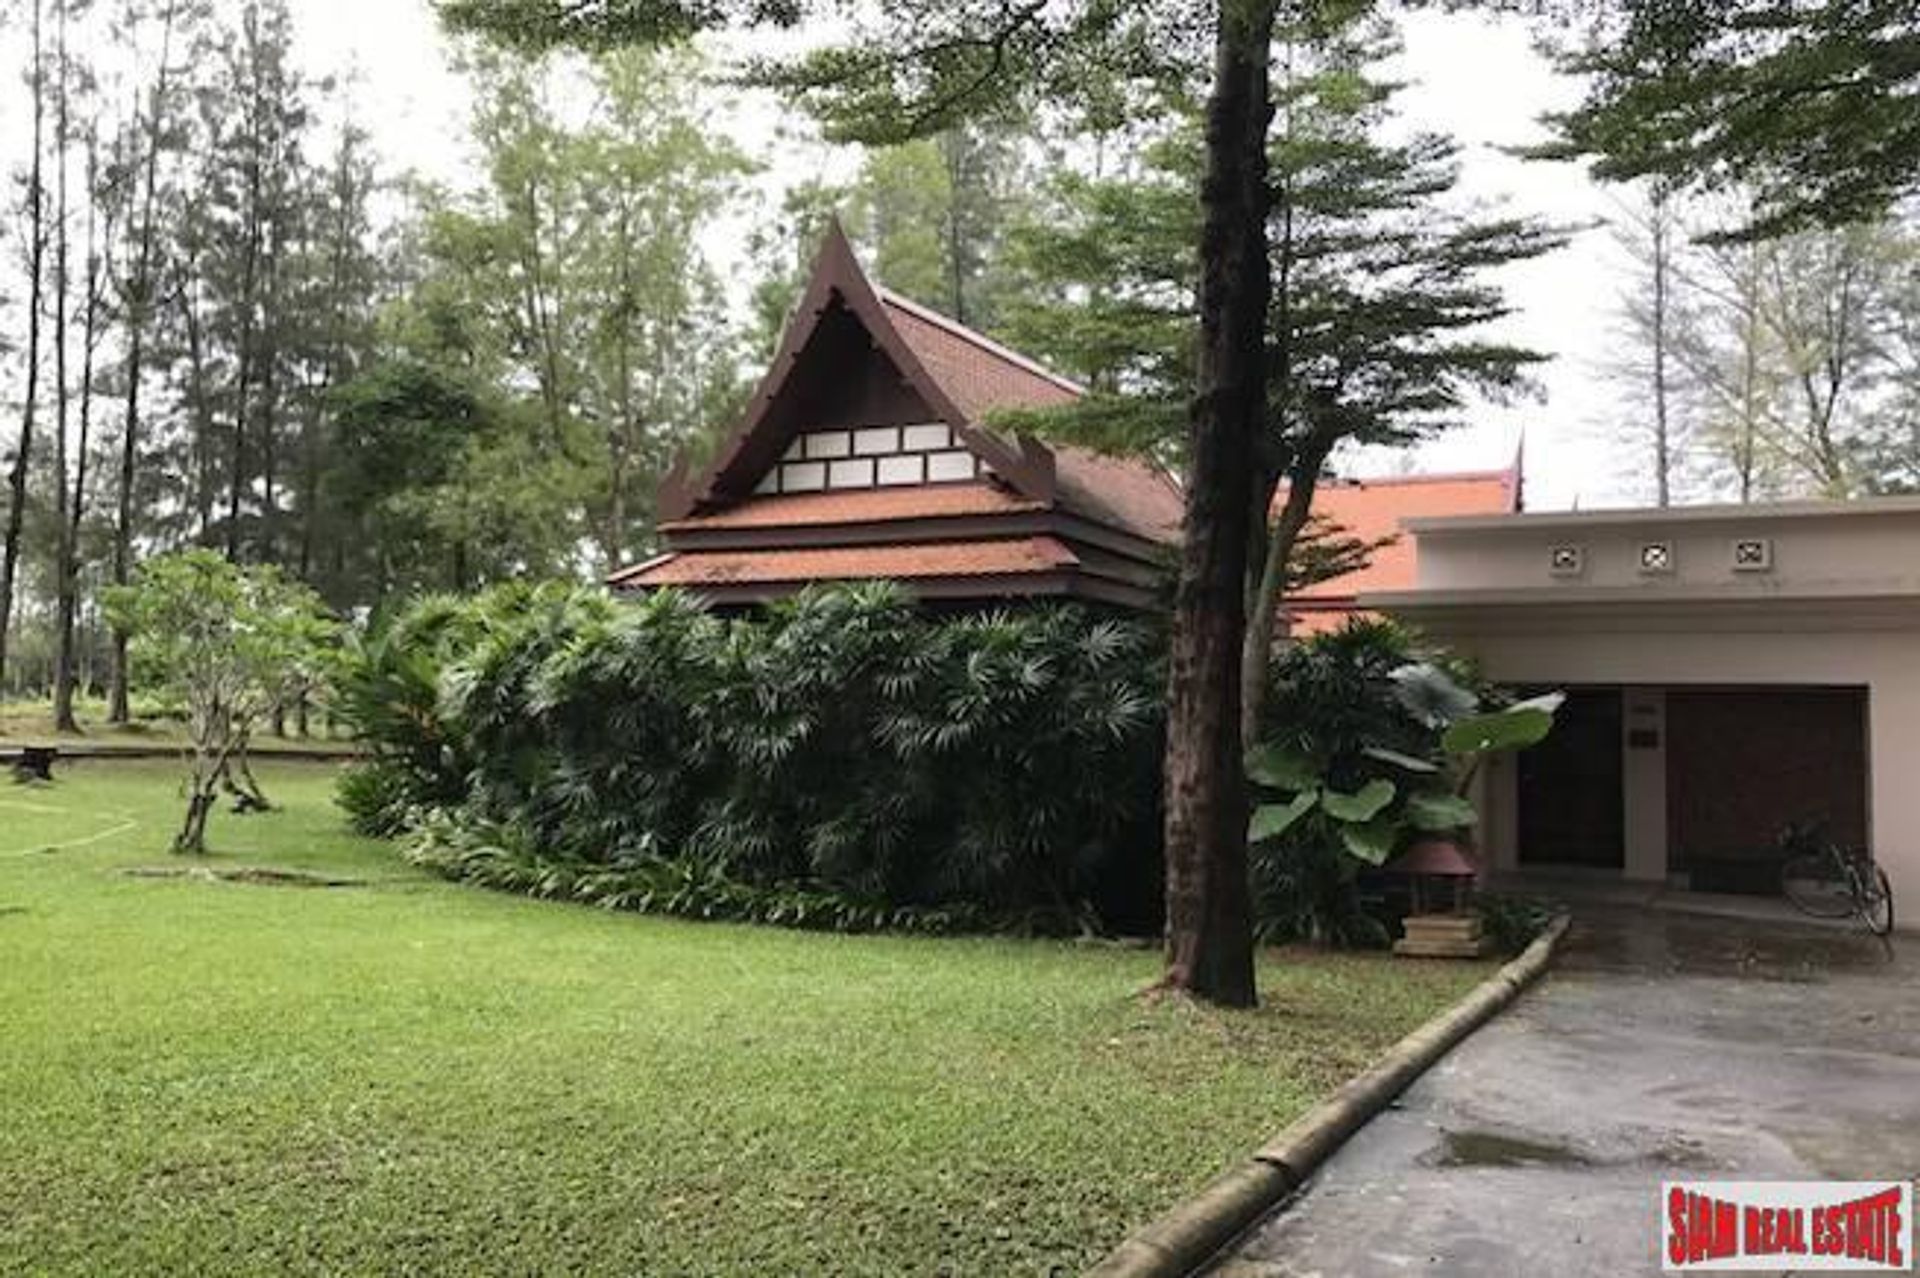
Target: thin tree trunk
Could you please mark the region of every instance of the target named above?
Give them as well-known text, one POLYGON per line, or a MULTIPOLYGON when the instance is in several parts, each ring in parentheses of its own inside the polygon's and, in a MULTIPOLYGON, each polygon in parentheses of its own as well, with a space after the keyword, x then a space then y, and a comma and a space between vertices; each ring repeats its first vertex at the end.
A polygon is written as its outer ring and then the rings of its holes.
POLYGON ((1664 190, 1656 190, 1652 200, 1650 225, 1653 275, 1653 304, 1652 323, 1655 444, 1656 502, 1662 509, 1671 503, 1671 442, 1669 421, 1668 346, 1668 298, 1671 246, 1668 198, 1664 190))
POLYGON ((1214 83, 1207 110, 1196 399, 1191 427, 1190 474, 1171 643, 1165 809, 1167 939, 1165 985, 1217 1004, 1250 1007, 1256 1000, 1246 847, 1247 798, 1239 730, 1240 682, 1250 531, 1249 478, 1265 400, 1265 336, 1271 272, 1266 243, 1267 190, 1268 62, 1275 18, 1274 0, 1222 4, 1216 38, 1214 83))
MULTIPOLYGON (((87 262, 78 435, 74 461, 74 479, 59 540, 60 555, 54 715, 56 730, 79 732, 73 709, 76 680, 75 626, 78 598, 78 549, 80 528, 84 517, 92 433, 93 380, 98 340, 102 268, 95 199, 90 199, 87 223, 87 262)), ((97 136, 88 137, 88 191, 98 191, 97 136)), ((108 238, 112 235, 112 221, 109 217, 108 238)))
MULTIPOLYGON (((115 586, 125 586, 130 579, 135 476, 138 450, 143 345, 153 297, 153 257, 158 156, 170 64, 172 29, 177 4, 170 2, 162 9, 160 58, 149 99, 143 163, 140 226, 137 237, 135 268, 127 301, 126 401, 118 483, 112 579, 115 586)), ((113 627, 108 718, 110 724, 124 724, 130 720, 127 635, 117 627, 113 627)))
MULTIPOLYGON (((1290 468, 1287 499, 1266 537, 1261 573, 1250 595, 1246 635, 1242 653, 1241 737, 1243 748, 1250 750, 1260 741, 1262 717, 1268 690, 1277 614, 1282 604, 1293 550, 1310 517, 1318 479, 1333 445, 1332 435, 1317 432, 1310 437, 1290 468)), ((1271 495, 1263 495, 1252 516, 1263 526, 1271 495)))
POLYGON ((42 7, 39 0, 33 0, 31 21, 32 109, 32 155, 28 188, 29 218, 29 278, 27 360, 21 428, 9 481, 10 503, 3 550, 0 554, 0 682, 5 682, 17 570, 20 554, 28 478, 37 406, 45 246, 45 202, 43 156, 44 110, 44 65, 42 35, 42 7))
POLYGON ((71 402, 68 362, 68 307, 70 288, 69 184, 68 179, 71 118, 67 0, 56 3, 57 85, 55 139, 54 295, 55 429, 54 472, 56 527, 53 573, 56 603, 56 648, 53 676, 54 730, 74 731, 70 682, 70 627, 63 630, 69 593, 70 556, 67 533, 69 521, 68 490, 69 458, 68 430, 71 402))

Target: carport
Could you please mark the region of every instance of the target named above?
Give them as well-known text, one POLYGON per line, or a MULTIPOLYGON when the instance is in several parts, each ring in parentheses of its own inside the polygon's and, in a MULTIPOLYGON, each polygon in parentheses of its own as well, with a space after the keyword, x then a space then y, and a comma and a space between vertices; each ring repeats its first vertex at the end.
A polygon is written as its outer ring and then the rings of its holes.
POLYGON ((1419 546, 1416 588, 1363 599, 1478 661, 1489 679, 1521 689, 1561 688, 1570 694, 1552 738, 1540 747, 1487 768, 1478 783, 1483 853, 1494 870, 1544 870, 1717 892, 1773 891, 1773 839, 1786 822, 1818 818, 1842 842, 1873 847, 1900 893, 1920 896, 1920 574, 1920 499, 1531 514, 1409 521, 1419 546))

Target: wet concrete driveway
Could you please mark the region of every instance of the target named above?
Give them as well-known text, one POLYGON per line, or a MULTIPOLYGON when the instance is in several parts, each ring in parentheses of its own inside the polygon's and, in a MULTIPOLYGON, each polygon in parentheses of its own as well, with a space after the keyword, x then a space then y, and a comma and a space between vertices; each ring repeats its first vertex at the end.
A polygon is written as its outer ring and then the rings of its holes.
POLYGON ((1521 1001, 1454 1051, 1342 1149, 1292 1203, 1260 1224, 1212 1274, 1217 1278, 1372 1278, 1376 1275, 1562 1276, 1658 1273, 1659 1182, 1667 1178, 1773 1179, 1791 1177, 1866 1179, 1920 1178, 1920 938, 1909 935, 1892 961, 1865 935, 1740 920, 1583 910, 1554 971, 1521 1001))

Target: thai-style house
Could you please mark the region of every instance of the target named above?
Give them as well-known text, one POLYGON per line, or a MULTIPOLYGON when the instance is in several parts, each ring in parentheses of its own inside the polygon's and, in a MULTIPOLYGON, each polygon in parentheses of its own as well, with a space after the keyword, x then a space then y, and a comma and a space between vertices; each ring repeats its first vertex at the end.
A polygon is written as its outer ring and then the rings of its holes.
POLYGON ((1069 597, 1138 609, 1160 600, 1183 505, 1173 479, 1156 466, 1001 432, 990 421, 995 410, 1040 409, 1071 403, 1082 391, 1076 384, 975 331, 869 282, 838 226, 830 230, 773 361, 740 423, 701 472, 671 476, 660 499, 664 553, 613 574, 609 584, 625 592, 676 586, 720 605, 762 602, 822 581, 894 579, 922 599, 962 604, 1018 598, 1069 597))

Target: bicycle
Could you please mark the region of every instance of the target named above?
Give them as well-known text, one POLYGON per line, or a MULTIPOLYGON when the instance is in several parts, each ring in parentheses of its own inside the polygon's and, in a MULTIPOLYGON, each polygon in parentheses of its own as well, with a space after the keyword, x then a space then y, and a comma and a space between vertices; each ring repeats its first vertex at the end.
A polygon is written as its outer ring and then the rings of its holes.
POLYGON ((1894 925, 1894 905, 1891 884, 1883 868, 1876 864, 1868 850, 1844 848, 1827 837, 1818 824, 1790 824, 1780 835, 1782 893, 1798 908, 1809 917, 1839 919, 1855 916, 1891 950, 1890 935, 1894 925))

